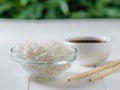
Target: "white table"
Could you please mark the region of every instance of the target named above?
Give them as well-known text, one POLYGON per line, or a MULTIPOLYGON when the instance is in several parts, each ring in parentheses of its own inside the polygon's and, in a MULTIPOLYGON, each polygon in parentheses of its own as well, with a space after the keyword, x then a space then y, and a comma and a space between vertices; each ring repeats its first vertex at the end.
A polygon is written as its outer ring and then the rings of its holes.
MULTIPOLYGON (((112 19, 114 20, 69 20, 63 21, 65 20, 54 21, 56 20, 50 21, 25 21, 5 20, 0 20, 0 61, 1 59, 0 68, 0 89, 3 90, 66 90, 64 89, 73 90, 119 90, 120 88, 120 84, 119 86, 120 80, 120 73, 119 71, 113 74, 102 79, 92 83, 88 83, 87 78, 77 81, 69 83, 61 79, 61 80, 52 81, 44 82, 34 81, 30 79, 25 78, 25 77, 21 72, 18 66, 14 61, 10 60, 10 48, 20 42, 22 42, 28 40, 38 40, 44 41, 53 40, 64 41, 65 38, 73 36, 92 36, 90 35, 99 36, 107 36, 113 38, 114 38, 113 47, 113 52, 109 58, 108 57, 108 61, 113 61, 119 59, 120 59, 119 51, 120 49, 120 30, 119 32, 120 24, 120 20, 115 19, 117 20, 112 19)), ((74 65, 72 69, 76 68, 75 67, 79 68, 75 70, 75 73, 77 73, 89 70, 90 69, 86 67, 82 67, 74 65)))

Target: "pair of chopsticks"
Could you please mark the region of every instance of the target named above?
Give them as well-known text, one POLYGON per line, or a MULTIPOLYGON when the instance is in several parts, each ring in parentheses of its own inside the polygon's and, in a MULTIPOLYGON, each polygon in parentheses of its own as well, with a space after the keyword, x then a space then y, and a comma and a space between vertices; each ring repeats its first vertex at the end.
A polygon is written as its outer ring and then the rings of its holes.
POLYGON ((81 74, 76 75, 68 79, 69 82, 72 81, 81 79, 94 74, 97 73, 101 72, 99 71, 104 71, 104 70, 106 71, 97 75, 92 78, 89 79, 90 82, 97 80, 108 75, 109 75, 118 70, 120 70, 120 61, 115 61, 110 63, 96 68, 87 72, 85 72, 81 74))

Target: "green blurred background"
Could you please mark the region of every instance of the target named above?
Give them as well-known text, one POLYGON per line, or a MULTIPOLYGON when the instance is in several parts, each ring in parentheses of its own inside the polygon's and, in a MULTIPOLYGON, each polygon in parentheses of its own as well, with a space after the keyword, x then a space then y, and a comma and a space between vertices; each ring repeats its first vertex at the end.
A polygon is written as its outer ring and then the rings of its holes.
POLYGON ((81 18, 120 18, 120 0, 0 0, 0 18, 6 18, 23 19, 68 19, 70 18, 74 19, 81 18))

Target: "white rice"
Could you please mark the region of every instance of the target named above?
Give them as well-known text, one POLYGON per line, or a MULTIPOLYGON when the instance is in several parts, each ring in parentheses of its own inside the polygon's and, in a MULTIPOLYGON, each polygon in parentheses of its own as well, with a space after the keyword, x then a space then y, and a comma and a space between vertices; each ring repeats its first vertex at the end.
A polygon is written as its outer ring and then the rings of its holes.
MULTIPOLYGON (((75 50, 74 49, 68 46, 67 46, 63 43, 58 42, 54 41, 45 43, 39 42, 26 42, 19 45, 16 49, 17 57, 18 57, 23 60, 28 61, 30 60, 34 62, 48 62, 46 63, 58 61, 63 61, 69 58, 70 56, 71 58, 70 53, 71 53, 75 50)), ((31 76, 34 78, 47 79, 52 79, 56 77, 61 76, 66 70, 70 68, 71 64, 72 63, 58 64, 29 64, 21 63, 21 65, 24 70, 25 71, 31 76)))

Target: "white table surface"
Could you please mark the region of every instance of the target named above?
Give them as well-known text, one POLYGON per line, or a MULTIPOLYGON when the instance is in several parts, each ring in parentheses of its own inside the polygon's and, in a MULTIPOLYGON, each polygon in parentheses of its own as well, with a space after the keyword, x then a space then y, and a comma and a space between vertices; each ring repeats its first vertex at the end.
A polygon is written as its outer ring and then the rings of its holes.
MULTIPOLYGON (((120 50, 120 20, 115 19, 117 20, 112 19, 114 20, 65 20, 67 21, 62 20, 56 21, 58 20, 48 21, 24 21, 4 20, 0 20, 0 61, 1 59, 0 68, 0 90, 67 90, 115 90, 119 90, 120 88, 120 71, 117 72, 104 78, 94 82, 90 83, 89 84, 88 79, 90 77, 81 80, 69 83, 65 81, 65 78, 67 78, 67 75, 62 79, 57 80, 53 81, 44 81, 42 82, 38 81, 34 81, 30 79, 27 79, 21 72, 19 68, 18 64, 11 60, 10 59, 10 48, 20 42, 22 42, 28 40, 36 40, 47 41, 51 40, 64 41, 65 39, 66 38, 74 36, 92 36, 90 35, 99 36, 107 36, 113 38, 114 38, 113 47, 113 51, 111 55, 107 60, 108 61, 114 61, 120 59, 120 54, 119 56, 120 50)), ((87 67, 82 67, 78 65, 75 63, 72 68, 70 74, 70 75, 83 72, 92 69, 87 67)))

